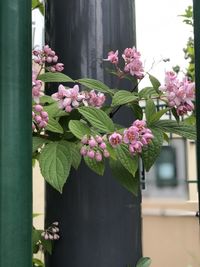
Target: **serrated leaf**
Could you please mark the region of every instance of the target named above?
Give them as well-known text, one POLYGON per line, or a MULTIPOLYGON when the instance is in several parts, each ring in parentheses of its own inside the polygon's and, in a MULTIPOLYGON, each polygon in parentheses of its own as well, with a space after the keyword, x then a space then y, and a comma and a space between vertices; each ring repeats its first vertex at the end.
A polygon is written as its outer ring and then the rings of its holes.
POLYGON ((81 138, 86 135, 90 135, 91 133, 90 128, 84 123, 78 120, 70 120, 69 124, 69 128, 70 130, 73 134, 75 136, 79 139, 83 139, 81 138))
POLYGON ((159 92, 160 94, 159 88, 161 84, 160 83, 157 78, 156 78, 153 76, 149 74, 149 78, 151 83, 153 87, 159 95, 159 92))
POLYGON ((190 116, 186 118, 185 118, 183 122, 185 123, 183 124, 190 125, 194 125, 192 126, 196 125, 196 117, 193 115, 190 116))
POLYGON ((144 119, 143 118, 143 111, 141 107, 137 104, 132 104, 131 107, 133 111, 136 118, 140 120, 144 119))
POLYGON ((151 142, 151 143, 147 145, 147 146, 143 148, 142 154, 142 158, 144 165, 146 171, 149 171, 152 166, 160 153, 162 146, 164 137, 162 131, 158 129, 151 129, 154 137, 151 142))
POLYGON ((39 74, 38 80, 40 80, 44 82, 73 82, 74 84, 74 80, 73 80, 68 76, 62 73, 58 72, 52 73, 54 72, 48 72, 44 73, 40 75, 39 74))
POLYGON ((181 136, 192 140, 196 140, 196 127, 192 125, 188 125, 183 123, 185 122, 180 122, 179 125, 176 121, 168 120, 161 120, 159 121, 154 123, 153 126, 159 129, 160 129, 165 132, 169 133, 173 133, 181 136))
POLYGON ((112 132, 115 130, 113 122, 105 112, 99 109, 92 107, 81 107, 77 110, 91 123, 91 125, 103 132, 112 132))
POLYGON ((143 88, 142 90, 140 90, 138 94, 141 99, 143 98, 146 99, 150 98, 152 95, 156 95, 158 96, 157 92, 156 91, 153 87, 147 87, 143 88))
POLYGON ((118 91, 113 97, 112 104, 113 107, 116 106, 130 103, 137 100, 138 98, 132 93, 128 91, 122 90, 118 91))
POLYGON ((43 107, 44 111, 46 111, 50 117, 54 117, 54 118, 63 116, 67 116, 70 114, 66 112, 65 111, 60 109, 58 106, 58 102, 55 102, 55 101, 51 104, 43 107))
POLYGON ((149 257, 144 257, 140 259, 137 263, 136 267, 149 267, 150 266, 152 261, 151 260, 149 257))
POLYGON ((137 155, 133 156, 130 153, 128 149, 125 145, 118 145, 120 146, 116 147, 116 153, 117 157, 121 163, 124 167, 126 169, 134 176, 138 168, 138 157, 137 155))
POLYGON ((99 175, 101 175, 101 177, 104 173, 105 168, 104 161, 98 162, 94 159, 92 159, 86 156, 85 158, 84 156, 84 160, 87 166, 93 171, 99 175))
POLYGON ((33 136, 32 139, 32 153, 36 152, 41 146, 47 142, 49 142, 44 139, 45 138, 36 137, 38 136, 33 136))
POLYGON ((179 124, 180 120, 180 119, 175 108, 173 107, 171 110, 172 113, 174 117, 179 124))
POLYGON ((72 166, 77 170, 80 164, 81 160, 80 148, 79 147, 77 144, 70 142, 69 141, 69 146, 71 151, 72 165, 72 166))
POLYGON ((57 141, 59 142, 55 142, 47 144, 40 155, 39 159, 39 163, 41 171, 42 174, 46 181, 53 187, 60 192, 62 192, 63 187, 68 177, 70 171, 72 159, 71 158, 70 148, 69 147, 68 142, 64 141, 57 141))
POLYGON ((80 79, 75 82, 77 82, 82 85, 90 89, 96 90, 104 93, 108 93, 112 95, 113 93, 113 91, 106 85, 102 82, 98 80, 86 78, 82 78, 84 79, 80 79))
POLYGON ((34 258, 32 259, 33 265, 33 267, 44 267, 45 266, 43 262, 40 260, 36 258, 34 258))
POLYGON ((132 193, 137 196, 139 188, 139 181, 138 177, 133 177, 130 172, 126 171, 128 170, 124 168, 120 161, 116 160, 113 160, 111 157, 109 162, 111 170, 114 177, 122 186, 132 193))
POLYGON ((55 102, 54 98, 53 100, 51 96, 45 95, 41 97, 40 98, 40 104, 45 104, 46 103, 51 104, 55 103, 55 102))
POLYGON ((153 100, 152 99, 148 99, 146 102, 145 112, 146 118, 147 121, 149 125, 151 124, 151 120, 153 116, 156 112, 156 107, 153 100))
POLYGON ((164 114, 170 110, 170 108, 167 108, 160 110, 157 112, 153 114, 152 115, 150 119, 150 124, 151 124, 158 121, 164 114))
POLYGON ((56 120, 51 117, 49 117, 49 120, 47 125, 45 129, 49 131, 57 133, 61 133, 61 134, 63 133, 63 129, 57 120, 56 120))

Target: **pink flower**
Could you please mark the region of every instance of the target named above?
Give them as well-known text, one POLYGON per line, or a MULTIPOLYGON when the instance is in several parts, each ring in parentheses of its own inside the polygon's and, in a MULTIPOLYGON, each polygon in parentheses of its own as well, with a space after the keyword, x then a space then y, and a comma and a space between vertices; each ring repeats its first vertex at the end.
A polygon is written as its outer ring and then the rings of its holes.
POLYGON ((103 161, 102 160, 102 155, 98 150, 95 155, 95 158, 97 162, 103 161))
POLYGON ((192 111, 194 108, 193 101, 195 97, 195 83, 191 82, 185 77, 181 80, 178 79, 177 75, 173 72, 166 72, 165 77, 165 84, 159 88, 163 92, 166 97, 168 101, 168 105, 171 107, 175 107, 177 111, 177 114, 183 116, 181 115, 187 114, 188 111, 192 111))
POLYGON ((109 61, 113 64, 117 65, 118 63, 118 51, 117 49, 114 53, 114 51, 110 51, 108 54, 107 60, 106 58, 105 61, 109 61))
POLYGON ((114 147, 115 147, 121 144, 122 140, 122 136, 118 133, 114 132, 113 134, 109 136, 109 143, 114 147))
POLYGON ((139 129, 137 127, 133 126, 129 127, 128 129, 124 130, 124 135, 123 139, 124 143, 129 144, 129 143, 133 143, 138 140, 139 136, 139 129))

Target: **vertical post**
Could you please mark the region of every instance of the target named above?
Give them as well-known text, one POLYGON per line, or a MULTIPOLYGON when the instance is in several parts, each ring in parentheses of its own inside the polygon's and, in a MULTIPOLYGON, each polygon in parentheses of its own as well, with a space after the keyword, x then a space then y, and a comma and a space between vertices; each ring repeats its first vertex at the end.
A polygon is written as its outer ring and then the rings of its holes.
POLYGON ((32 161, 31 157, 32 151, 32 131, 31 126, 32 122, 31 107, 31 19, 31 0, 7 0, 5 1, 0 1, 0 266, 15 267, 32 267, 32 246, 31 242, 32 228, 32 161))
MULTIPOLYGON (((82 164, 77 172, 72 171, 61 195, 47 185, 46 194, 46 221, 47 225, 56 220, 60 222, 61 238, 55 245, 52 256, 46 255, 46 267, 81 267, 118 267, 135 266, 137 261, 141 256, 141 227, 140 196, 135 197, 119 185, 113 177, 108 167, 102 177, 95 174, 82 164)), ((104 71, 102 67, 102 59, 107 56, 108 51, 117 49, 121 52, 127 47, 135 46, 135 17, 134 0, 123 1, 119 0, 47 0, 46 5, 46 41, 58 54, 60 59, 65 65, 65 73, 75 79, 87 77, 99 79, 114 88, 114 82, 104 71)), ((118 123, 130 125, 133 120, 133 116, 129 110, 122 109, 115 118, 118 123)), ((125 88, 131 84, 124 84, 121 88, 125 88)), ((56 90, 55 86, 51 89, 56 90)))
MULTIPOLYGON (((195 58, 195 73, 196 93, 196 116, 197 134, 197 172, 198 186, 198 190, 199 210, 200 213, 200 1, 196 0, 193 1, 194 21, 194 38, 195 58)), ((199 223, 200 221, 200 216, 199 218, 199 223)))

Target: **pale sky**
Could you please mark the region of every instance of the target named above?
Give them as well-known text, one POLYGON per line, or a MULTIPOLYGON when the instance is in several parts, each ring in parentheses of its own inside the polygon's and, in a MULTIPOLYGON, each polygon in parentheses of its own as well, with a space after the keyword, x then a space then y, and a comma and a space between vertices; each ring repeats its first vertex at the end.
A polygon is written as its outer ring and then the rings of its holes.
MULTIPOLYGON (((137 41, 137 49, 141 52, 143 61, 145 62, 145 70, 148 71, 155 60, 154 68, 151 70, 151 74, 162 80, 164 79, 164 70, 171 70, 171 67, 178 64, 183 70, 187 64, 184 58, 183 50, 188 38, 191 34, 191 27, 182 22, 182 18, 177 15, 184 14, 184 11, 188 5, 192 5, 192 0, 135 0, 136 8, 136 19, 137 41), (163 58, 170 58, 170 62, 156 64, 163 58)), ((44 21, 38 10, 33 12, 33 20, 36 24, 35 39, 35 44, 42 45, 42 30, 44 21)), ((143 80, 141 87, 147 86, 148 82, 143 80)))

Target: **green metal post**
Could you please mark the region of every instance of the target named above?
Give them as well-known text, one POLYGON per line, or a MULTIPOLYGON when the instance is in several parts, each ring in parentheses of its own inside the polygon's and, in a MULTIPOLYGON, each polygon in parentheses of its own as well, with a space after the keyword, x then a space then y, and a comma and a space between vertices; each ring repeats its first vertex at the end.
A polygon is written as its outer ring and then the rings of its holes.
POLYGON ((197 133, 197 167, 198 187, 199 207, 199 212, 200 210, 200 2, 199 0, 195 0, 193 1, 194 19, 194 37, 195 57, 195 73, 196 93, 196 115, 197 133))
POLYGON ((32 224, 32 162, 31 158, 32 148, 32 138, 31 91, 31 0, 8 0, 4 1, 0 1, 0 267, 32 267, 32 246, 31 242, 32 224))

